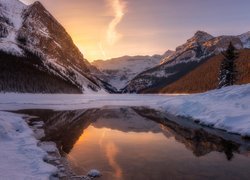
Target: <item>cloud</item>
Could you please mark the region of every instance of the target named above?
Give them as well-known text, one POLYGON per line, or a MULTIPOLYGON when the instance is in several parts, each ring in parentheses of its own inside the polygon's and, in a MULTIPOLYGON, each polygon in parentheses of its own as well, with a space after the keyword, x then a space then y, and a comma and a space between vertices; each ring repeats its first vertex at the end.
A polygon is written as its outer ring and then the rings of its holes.
POLYGON ((99 42, 98 47, 99 45, 99 49, 101 52, 102 56, 104 59, 108 59, 106 52, 103 47, 102 42, 99 42))
POLYGON ((117 32, 116 28, 117 26, 120 22, 124 16, 126 12, 126 3, 124 1, 120 0, 108 0, 114 12, 114 17, 110 23, 109 23, 107 31, 107 41, 109 45, 113 45, 114 44, 120 39, 122 35, 121 34, 117 32))

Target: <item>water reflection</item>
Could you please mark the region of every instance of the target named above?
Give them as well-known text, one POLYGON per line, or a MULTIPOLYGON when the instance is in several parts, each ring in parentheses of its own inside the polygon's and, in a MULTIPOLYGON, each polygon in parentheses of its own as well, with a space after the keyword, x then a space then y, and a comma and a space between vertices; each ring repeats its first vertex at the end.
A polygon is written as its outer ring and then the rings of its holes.
POLYGON ((109 165, 113 168, 115 172, 114 176, 117 178, 121 178, 122 176, 122 170, 117 161, 117 156, 119 152, 117 145, 112 142, 110 142, 105 145, 105 148, 106 154, 108 161, 109 165))
MULTIPOLYGON (((206 131, 205 128, 201 128, 199 125, 191 124, 188 126, 177 124, 176 122, 165 120, 167 119, 160 116, 156 116, 157 112, 153 110, 147 110, 138 108, 134 110, 142 116, 147 117, 151 119, 164 125, 164 128, 167 129, 168 133, 171 132, 170 134, 175 137, 177 141, 182 143, 185 144, 186 148, 192 151, 194 155, 198 157, 203 156, 213 151, 216 151, 224 153, 229 161, 233 158, 233 152, 238 152, 239 154, 239 144, 234 142, 231 140, 225 140, 222 133, 221 136, 206 131)), ((238 143, 239 139, 235 141, 238 143)), ((224 134, 227 135, 227 133, 224 134)))
POLYGON ((189 121, 174 117, 153 110, 142 108, 107 108, 103 109, 95 109, 71 111, 57 112, 46 110, 29 110, 24 112, 33 115, 40 116, 32 121, 44 120, 45 135, 44 140, 55 141, 60 149, 62 153, 66 153, 66 156, 75 171, 80 174, 85 174, 89 169, 96 168, 102 171, 103 175, 102 179, 198 179, 219 179, 223 178, 236 179, 247 179, 250 174, 248 168, 250 164, 250 160, 246 155, 249 151, 249 142, 243 140, 238 136, 202 127, 189 121))

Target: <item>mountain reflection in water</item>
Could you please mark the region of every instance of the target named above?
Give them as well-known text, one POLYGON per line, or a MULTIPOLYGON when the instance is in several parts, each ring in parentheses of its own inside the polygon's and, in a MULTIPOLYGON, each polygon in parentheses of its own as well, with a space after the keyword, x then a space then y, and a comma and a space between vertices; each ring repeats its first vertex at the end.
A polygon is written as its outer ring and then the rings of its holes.
POLYGON ((96 168, 103 172, 103 176, 101 179, 166 179, 166 177, 178 179, 194 179, 227 178, 232 179, 236 178, 246 179, 250 174, 247 167, 250 165, 250 160, 247 156, 249 148, 249 143, 243 140, 238 136, 202 127, 187 120, 178 118, 153 110, 142 108, 136 108, 122 107, 118 108, 111 108, 65 111, 58 112, 49 110, 26 110, 20 112, 40 117, 31 121, 44 120, 45 137, 42 140, 56 142, 58 147, 63 155, 67 157, 74 170, 79 174, 85 174, 89 169, 96 168))

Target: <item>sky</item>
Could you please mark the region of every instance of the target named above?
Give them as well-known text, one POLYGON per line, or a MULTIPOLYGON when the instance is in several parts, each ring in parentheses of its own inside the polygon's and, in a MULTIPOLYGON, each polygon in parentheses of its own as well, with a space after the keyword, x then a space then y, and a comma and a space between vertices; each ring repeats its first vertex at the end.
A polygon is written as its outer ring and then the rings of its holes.
MULTIPOLYGON (((39 0, 65 28, 83 54, 85 58, 91 61, 98 59, 107 59, 127 55, 145 55, 162 54, 169 49, 174 51, 177 46, 182 44, 198 30, 205 31, 215 36, 222 35, 236 35, 250 31, 250 1, 248 0, 154 0, 63 0, 39 0)), ((35 0, 21 0, 28 5, 35 0)))

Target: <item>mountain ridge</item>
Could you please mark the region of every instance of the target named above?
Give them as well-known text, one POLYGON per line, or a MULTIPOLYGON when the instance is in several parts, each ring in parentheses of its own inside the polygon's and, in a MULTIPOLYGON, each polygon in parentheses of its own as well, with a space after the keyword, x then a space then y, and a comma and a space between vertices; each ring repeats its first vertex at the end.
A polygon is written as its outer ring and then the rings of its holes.
POLYGON ((170 51, 166 51, 163 55, 143 56, 138 55, 136 56, 124 56, 116 58, 113 58, 109 60, 97 60, 91 63, 93 65, 103 72, 104 73, 100 76, 102 77, 114 87, 118 90, 122 88, 131 80, 137 75, 142 72, 153 67, 158 65, 161 63, 161 59, 166 56, 169 56, 174 52, 169 50, 170 51))

